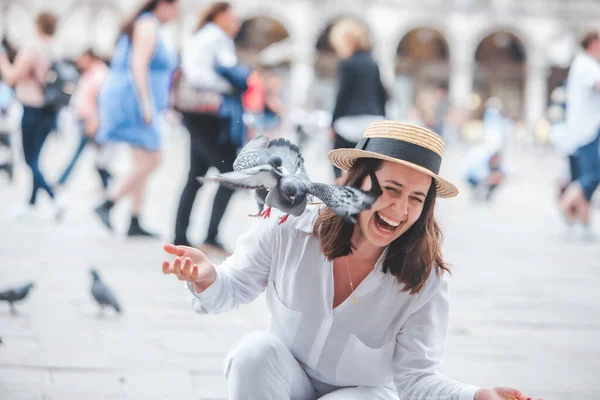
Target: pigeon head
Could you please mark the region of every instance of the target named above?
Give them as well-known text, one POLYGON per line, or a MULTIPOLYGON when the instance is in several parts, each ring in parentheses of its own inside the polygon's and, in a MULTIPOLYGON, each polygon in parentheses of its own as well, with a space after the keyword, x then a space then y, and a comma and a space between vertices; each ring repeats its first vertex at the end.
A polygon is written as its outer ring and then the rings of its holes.
POLYGON ((306 189, 303 185, 299 185, 295 180, 290 179, 282 178, 280 182, 280 191, 282 195, 290 201, 291 205, 296 205, 302 203, 307 196, 306 189))
POLYGON ((90 272, 95 282, 100 280, 100 278, 99 274, 96 269, 91 269, 90 272))
POLYGON ((271 156, 268 161, 269 165, 278 170, 281 171, 282 164, 282 160, 281 157, 277 156, 271 156))

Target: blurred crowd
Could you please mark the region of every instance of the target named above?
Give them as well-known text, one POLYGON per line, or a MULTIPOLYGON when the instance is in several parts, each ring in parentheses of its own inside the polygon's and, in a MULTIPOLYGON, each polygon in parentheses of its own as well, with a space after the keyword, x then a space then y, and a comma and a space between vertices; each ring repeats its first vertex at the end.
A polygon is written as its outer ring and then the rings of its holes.
MULTIPOLYGON (((43 12, 36 17, 36 37, 16 51, 4 40, 0 59, 0 168, 12 178, 14 165, 11 137, 15 130, 21 131, 23 155, 31 173, 31 194, 26 205, 15 217, 21 217, 35 213, 38 191, 45 192, 53 202, 54 216, 58 221, 67 210, 57 194, 67 182, 84 149, 90 147, 96 151, 95 169, 106 199, 94 209, 99 221, 112 231, 114 205, 126 197, 131 199, 131 216, 127 236, 157 237, 141 223, 146 184, 161 161, 161 118, 167 115, 178 120, 189 133, 189 172, 180 196, 175 225, 174 244, 190 245, 187 232, 196 195, 202 184, 197 178, 205 175, 211 167, 228 173, 240 148, 255 135, 294 137, 300 146, 310 135, 327 134, 332 148, 355 147, 367 126, 376 119, 397 118, 389 104, 408 103, 409 99, 397 99, 383 83, 366 27, 351 19, 340 19, 329 32, 329 40, 339 59, 337 74, 338 84, 333 108, 323 113, 292 109, 282 99, 283 81, 277 72, 261 64, 253 68, 240 62, 234 41, 240 30, 240 22, 232 5, 226 2, 215 2, 204 10, 193 33, 187 37, 180 55, 161 37, 161 26, 179 17, 180 0, 148 0, 123 24, 111 59, 108 63, 89 48, 75 60, 61 60, 56 52, 54 35, 60 21, 53 13, 43 12), (59 113, 67 109, 76 116, 80 139, 79 144, 66 162, 64 171, 56 182, 48 182, 39 162, 46 138, 58 128, 59 113), (125 143, 131 147, 132 168, 118 186, 112 185, 112 166, 116 143, 125 143), (22 112, 19 127, 10 126, 11 114, 22 112)), ((596 32, 582 41, 583 52, 575 59, 568 80, 553 92, 549 118, 553 143, 570 164, 568 177, 561 187, 560 207, 570 224, 577 222, 589 227, 592 197, 600 179, 600 157, 598 147, 600 87, 600 39, 596 32)), ((490 201, 505 179, 504 150, 521 126, 521 122, 506 114, 502 101, 495 96, 485 100, 480 139, 465 159, 464 180, 471 187, 474 200, 490 201)), ((452 145, 469 134, 469 114, 452 107, 447 84, 440 84, 426 111, 422 107, 410 106, 401 120, 430 128, 452 145)), ((229 188, 218 187, 203 245, 225 252, 218 236, 220 223, 233 193, 229 188)), ((334 168, 335 177, 340 177, 341 171, 334 168)))

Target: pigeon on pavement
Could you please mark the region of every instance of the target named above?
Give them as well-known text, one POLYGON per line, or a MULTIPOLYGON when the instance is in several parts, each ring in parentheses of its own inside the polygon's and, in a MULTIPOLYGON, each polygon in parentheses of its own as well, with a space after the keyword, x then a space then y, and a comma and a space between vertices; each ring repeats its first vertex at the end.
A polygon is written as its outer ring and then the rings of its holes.
POLYGON ((22 300, 26 298, 31 290, 34 286, 33 281, 23 286, 8 289, 0 293, 0 301, 7 301, 10 307, 10 311, 12 315, 16 315, 17 312, 14 306, 14 303, 22 300))
POLYGON ((101 280, 99 275, 96 269, 92 269, 90 272, 93 278, 91 290, 92 295, 101 308, 103 313, 105 306, 109 306, 113 308, 117 313, 121 313, 121 308, 116 299, 116 297, 111 289, 101 280))

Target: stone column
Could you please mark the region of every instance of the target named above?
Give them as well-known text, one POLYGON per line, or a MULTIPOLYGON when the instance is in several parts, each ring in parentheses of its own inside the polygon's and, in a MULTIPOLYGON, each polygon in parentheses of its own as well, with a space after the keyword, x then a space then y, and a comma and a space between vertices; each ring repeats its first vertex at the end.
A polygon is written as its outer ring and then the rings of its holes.
POLYGON ((309 106, 309 92, 315 78, 315 45, 310 39, 312 38, 308 35, 304 35, 295 39, 293 46, 293 53, 291 63, 290 75, 291 97, 291 103, 292 107, 299 107, 304 108, 309 106))
POLYGON ((547 105, 547 87, 548 65, 543 56, 539 55, 530 58, 527 64, 527 68, 525 90, 525 108, 524 113, 526 125, 531 133, 542 116, 544 116, 547 105))
POLYGON ((450 67, 451 65, 449 88, 449 94, 453 105, 459 108, 468 109, 469 105, 470 96, 473 90, 474 73, 475 67, 474 52, 471 47, 464 43, 459 46, 455 46, 451 49, 450 56, 450 67))

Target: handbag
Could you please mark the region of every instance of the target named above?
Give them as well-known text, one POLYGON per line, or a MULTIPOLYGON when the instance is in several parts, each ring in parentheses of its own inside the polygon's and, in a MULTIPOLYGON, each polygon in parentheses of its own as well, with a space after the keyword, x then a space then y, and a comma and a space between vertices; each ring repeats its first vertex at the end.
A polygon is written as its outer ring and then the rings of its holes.
POLYGON ((190 84, 186 79, 180 68, 173 73, 170 93, 171 107, 177 111, 184 112, 197 113, 207 115, 217 116, 221 107, 223 101, 223 97, 221 93, 196 87, 190 84))

